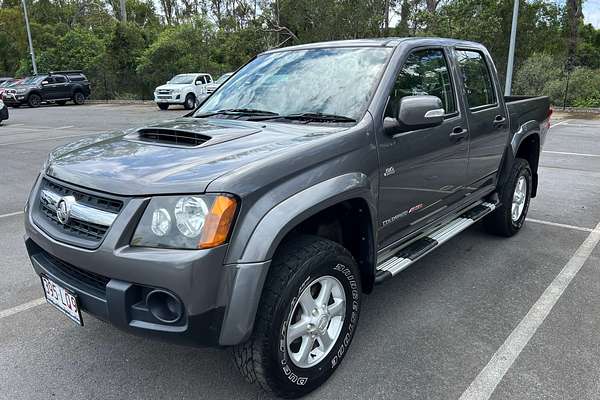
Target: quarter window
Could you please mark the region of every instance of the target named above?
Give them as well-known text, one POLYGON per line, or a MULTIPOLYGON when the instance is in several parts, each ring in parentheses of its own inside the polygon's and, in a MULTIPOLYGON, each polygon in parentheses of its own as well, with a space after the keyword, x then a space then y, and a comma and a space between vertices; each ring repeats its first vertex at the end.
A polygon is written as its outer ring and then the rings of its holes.
POLYGON ((469 108, 474 108, 487 105, 492 105, 496 104, 496 96, 492 82, 490 73, 485 61, 481 53, 475 51, 457 50, 457 60, 460 68, 469 108))
POLYGON ((455 98, 448 66, 442 49, 428 49, 413 52, 408 57, 402 69, 398 75, 392 92, 390 98, 386 112, 386 116, 393 116, 393 110, 397 108, 401 99, 406 96, 417 95, 431 95, 441 98, 446 114, 451 114, 456 112, 455 98))

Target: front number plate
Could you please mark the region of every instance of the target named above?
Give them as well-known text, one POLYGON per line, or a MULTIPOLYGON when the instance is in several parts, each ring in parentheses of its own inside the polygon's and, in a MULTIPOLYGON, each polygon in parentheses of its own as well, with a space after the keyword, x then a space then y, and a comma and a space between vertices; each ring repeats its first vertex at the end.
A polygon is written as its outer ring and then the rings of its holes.
POLYGON ((77 296, 54 282, 42 274, 41 279, 43 288, 47 302, 55 307, 76 323, 83 326, 83 324, 77 296))

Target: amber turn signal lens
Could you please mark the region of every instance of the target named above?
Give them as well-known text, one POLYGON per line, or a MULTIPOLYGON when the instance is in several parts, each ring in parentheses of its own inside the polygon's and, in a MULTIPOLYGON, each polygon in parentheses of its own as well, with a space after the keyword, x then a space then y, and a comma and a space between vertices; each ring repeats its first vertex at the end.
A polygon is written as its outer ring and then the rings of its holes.
POLYGON ((201 249, 211 248, 223 244, 227 239, 234 218, 237 205, 234 198, 219 195, 216 198, 212 206, 209 214, 207 215, 200 240, 197 247, 201 249))

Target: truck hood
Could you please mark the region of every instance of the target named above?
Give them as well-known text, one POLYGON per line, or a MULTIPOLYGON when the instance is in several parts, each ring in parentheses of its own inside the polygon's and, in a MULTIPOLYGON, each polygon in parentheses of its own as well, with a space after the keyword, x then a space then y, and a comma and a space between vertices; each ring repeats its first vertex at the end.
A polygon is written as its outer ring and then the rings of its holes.
POLYGON ((167 84, 159 86, 155 89, 155 91, 162 90, 179 90, 188 86, 192 85, 191 83, 189 84, 167 84))
POLYGON ((207 187, 214 179, 242 167, 246 168, 254 162, 311 142, 335 132, 348 129, 344 126, 324 126, 268 122, 270 123, 219 119, 181 118, 123 132, 108 133, 82 139, 55 149, 51 154, 45 166, 45 173, 60 180, 91 189, 127 196, 178 193, 205 192, 207 187), (201 145, 185 146, 141 140, 140 132, 177 132, 209 138, 201 145))
POLYGON ((21 84, 17 85, 13 85, 9 87, 1 88, 5 90, 9 90, 13 89, 15 90, 22 89, 26 89, 39 88, 39 86, 35 85, 28 85, 21 84))

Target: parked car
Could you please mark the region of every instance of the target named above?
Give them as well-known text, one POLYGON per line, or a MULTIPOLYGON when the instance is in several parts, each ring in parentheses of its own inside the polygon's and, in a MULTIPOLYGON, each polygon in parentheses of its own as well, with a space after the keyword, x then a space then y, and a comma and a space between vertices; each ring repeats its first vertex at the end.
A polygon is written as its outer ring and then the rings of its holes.
POLYGON ((154 92, 154 98, 156 103, 161 110, 167 110, 170 105, 179 104, 190 110, 196 107, 197 100, 201 99, 207 95, 207 85, 213 82, 211 75, 204 73, 188 73, 186 74, 180 74, 175 76, 164 85, 157 87, 154 92))
POLYGON ((5 80, 1 83, 0 84, 0 101, 2 98, 2 96, 7 87, 9 87, 16 84, 22 80, 10 78, 6 80, 5 80))
POLYGON ((471 42, 436 38, 411 38, 340 41, 274 49, 258 55, 228 80, 191 115, 121 133, 86 138, 52 152, 35 183, 25 208, 26 247, 48 301, 75 322, 82 324, 82 310, 131 333, 192 345, 233 346, 234 361, 245 378, 282 397, 299 397, 322 385, 343 361, 357 328, 363 296, 481 219, 492 233, 508 237, 516 234, 524 225, 531 197, 537 195, 539 155, 549 128, 550 109, 548 97, 504 97, 491 57, 483 45, 471 42))
POLYGON ((38 107, 43 103, 55 103, 63 106, 68 101, 72 101, 78 105, 84 104, 85 100, 91 95, 90 83, 84 74, 80 71, 58 71, 47 74, 36 75, 26 78, 16 85, 12 85, 6 88, 3 94, 3 99, 6 104, 13 107, 19 107, 26 104, 34 108, 38 107))
POLYGON ((220 86, 232 75, 233 75, 233 72, 229 72, 222 75, 214 82, 210 84, 207 85, 207 94, 211 94, 220 86))
POLYGON ((9 114, 8 109, 1 99, 0 101, 0 124, 3 120, 7 120, 9 118, 9 114))

